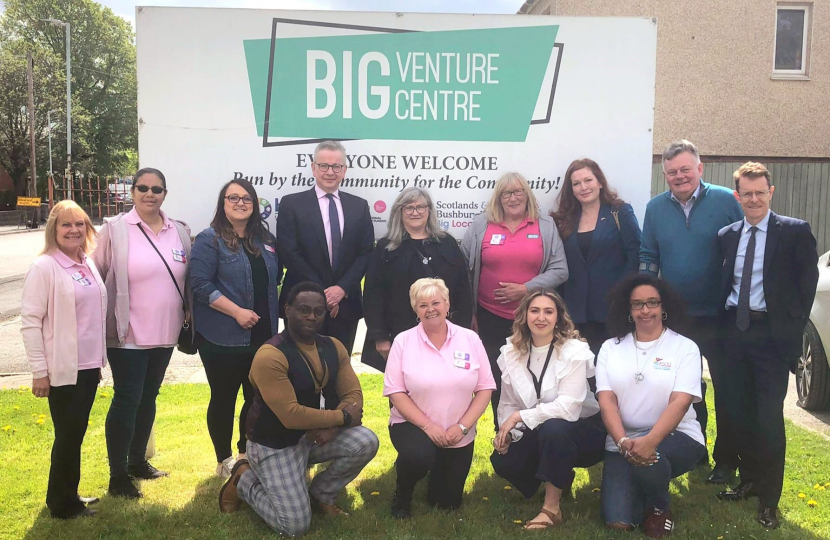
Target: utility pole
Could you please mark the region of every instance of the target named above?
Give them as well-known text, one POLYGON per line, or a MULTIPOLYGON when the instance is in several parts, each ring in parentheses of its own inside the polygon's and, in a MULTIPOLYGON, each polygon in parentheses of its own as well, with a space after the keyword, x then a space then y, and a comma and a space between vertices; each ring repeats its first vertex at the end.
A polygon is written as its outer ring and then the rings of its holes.
POLYGON ((36 182, 37 178, 36 169, 35 127, 34 91, 33 78, 33 57, 30 51, 27 55, 28 102, 28 110, 29 122, 31 158, 30 168, 31 180, 28 193, 30 197, 37 197, 37 189, 36 182))
POLYGON ((67 164, 65 181, 69 183, 69 199, 73 198, 74 185, 72 171, 71 146, 71 50, 71 40, 70 23, 54 19, 41 19, 41 21, 48 22, 56 26, 63 27, 65 31, 66 67, 66 84, 67 116, 66 128, 67 140, 67 164))

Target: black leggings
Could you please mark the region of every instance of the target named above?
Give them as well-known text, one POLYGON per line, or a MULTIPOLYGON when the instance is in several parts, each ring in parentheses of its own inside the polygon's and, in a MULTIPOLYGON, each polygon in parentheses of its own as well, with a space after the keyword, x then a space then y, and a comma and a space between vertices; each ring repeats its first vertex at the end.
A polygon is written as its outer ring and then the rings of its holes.
POLYGON ((239 437, 236 450, 241 453, 246 452, 246 419, 254 394, 253 387, 248 378, 253 359, 258 347, 249 346, 235 347, 228 347, 216 345, 203 338, 199 340, 199 352, 211 391, 211 395, 207 411, 207 426, 214 448, 217 460, 220 463, 232 455, 231 446, 236 402, 240 386, 242 387, 244 400, 239 419, 239 437))

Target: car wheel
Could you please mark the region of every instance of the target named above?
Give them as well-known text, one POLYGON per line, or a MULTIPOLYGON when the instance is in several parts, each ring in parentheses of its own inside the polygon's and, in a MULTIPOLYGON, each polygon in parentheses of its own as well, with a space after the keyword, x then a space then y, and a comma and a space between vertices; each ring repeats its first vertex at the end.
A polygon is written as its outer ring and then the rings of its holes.
POLYGON ((823 410, 830 407, 830 367, 827 360, 827 354, 816 329, 812 322, 808 321, 804 331, 802 355, 798 362, 796 372, 796 380, 798 396, 798 406, 808 410, 823 410))

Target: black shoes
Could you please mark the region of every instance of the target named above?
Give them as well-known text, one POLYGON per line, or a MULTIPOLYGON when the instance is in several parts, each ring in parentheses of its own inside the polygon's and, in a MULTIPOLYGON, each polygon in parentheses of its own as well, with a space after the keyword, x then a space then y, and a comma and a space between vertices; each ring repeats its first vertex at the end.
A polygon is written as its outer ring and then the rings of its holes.
POLYGON ((760 505, 757 512, 756 521, 762 525, 765 529, 775 529, 779 527, 780 523, 777 514, 777 508, 765 507, 760 505))
POLYGON ((391 511, 392 517, 398 519, 406 519, 411 517, 411 495, 408 497, 401 496, 397 490, 393 496, 391 511))
POLYGON ((109 495, 116 497, 122 497, 130 499, 137 499, 142 497, 141 493, 135 485, 129 475, 121 475, 123 476, 110 477, 110 479, 108 491, 109 495))
POLYGON ((758 495, 753 482, 742 482, 734 489, 728 489, 717 494, 717 498, 722 501, 739 501, 747 499, 751 497, 755 497, 758 495))
POLYGON ((170 475, 166 472, 160 471, 153 466, 146 460, 144 462, 137 465, 128 465, 128 474, 134 478, 146 480, 152 480, 168 476, 170 475))
POLYGON ((709 476, 706 481, 709 484, 727 484, 734 477, 735 471, 727 466, 716 465, 709 476))

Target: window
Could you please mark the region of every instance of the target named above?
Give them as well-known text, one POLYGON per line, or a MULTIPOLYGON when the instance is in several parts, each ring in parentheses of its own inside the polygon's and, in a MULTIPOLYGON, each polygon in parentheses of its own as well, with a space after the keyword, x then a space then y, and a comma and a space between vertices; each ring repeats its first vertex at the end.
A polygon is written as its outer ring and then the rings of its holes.
POLYGON ((773 74, 773 78, 792 79, 808 79, 809 52, 812 4, 799 4, 783 2, 779 2, 777 6, 773 74))

